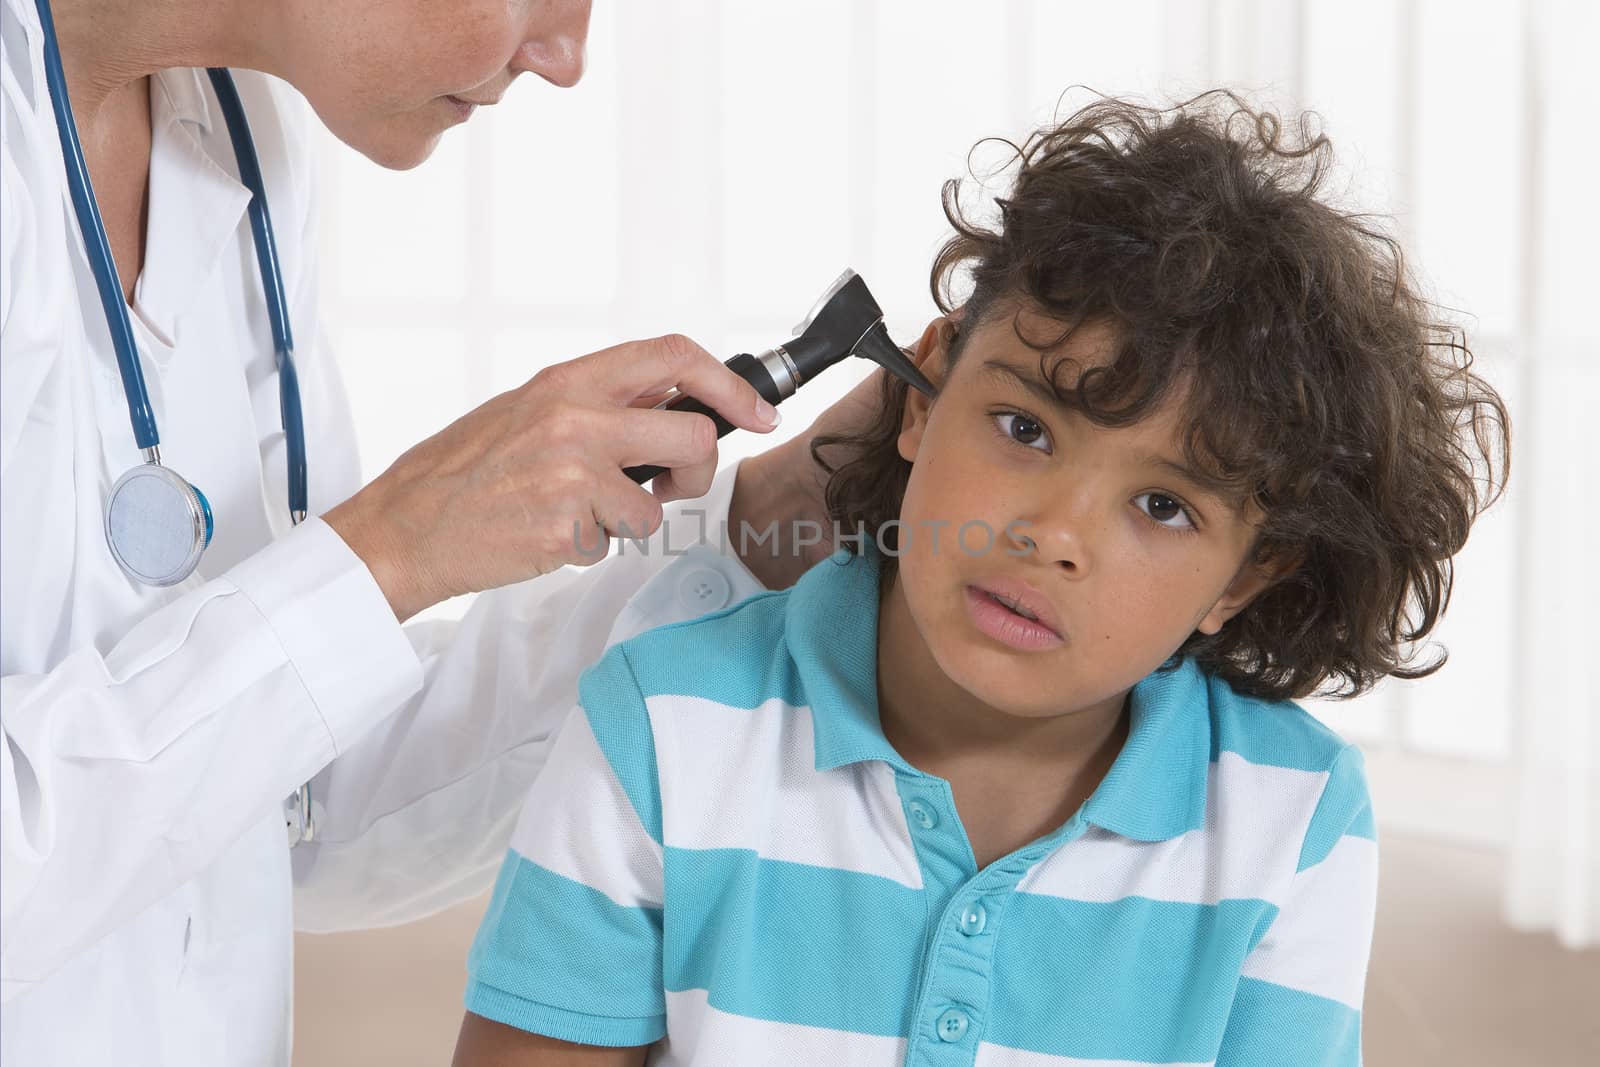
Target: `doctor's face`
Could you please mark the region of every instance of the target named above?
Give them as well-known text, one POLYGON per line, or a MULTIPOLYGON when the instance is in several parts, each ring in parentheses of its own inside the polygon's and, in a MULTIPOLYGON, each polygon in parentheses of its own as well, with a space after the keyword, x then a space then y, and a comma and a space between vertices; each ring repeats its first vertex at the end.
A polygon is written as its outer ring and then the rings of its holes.
POLYGON ((414 166, 430 155, 444 130, 466 120, 476 107, 497 102, 518 75, 528 71, 562 88, 574 85, 582 76, 591 0, 288 0, 283 9, 284 45, 276 68, 307 98, 324 123, 340 139, 383 166, 400 169, 414 166))

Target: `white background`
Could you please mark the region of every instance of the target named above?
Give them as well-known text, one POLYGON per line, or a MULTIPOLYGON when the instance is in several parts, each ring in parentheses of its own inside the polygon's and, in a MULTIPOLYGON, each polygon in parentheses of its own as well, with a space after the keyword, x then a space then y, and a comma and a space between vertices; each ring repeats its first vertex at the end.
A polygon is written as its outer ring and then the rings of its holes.
MULTIPOLYGON (((725 358, 777 344, 844 266, 861 271, 885 308, 892 334, 906 344, 935 312, 927 287, 931 255, 948 233, 938 201, 942 182, 991 157, 968 153, 986 135, 1022 139, 1034 126, 1091 99, 1086 88, 1161 102, 1223 84, 1285 109, 1315 109, 1345 165, 1332 188, 1346 204, 1389 215, 1431 295, 1459 312, 1483 372, 1510 401, 1518 434, 1511 494, 1479 523, 1458 562, 1456 595, 1436 636, 1452 653, 1447 668, 1420 684, 1387 683, 1355 702, 1309 706, 1367 750, 1381 824, 1503 845, 1512 831, 1514 759, 1525 738, 1526 661, 1537 626, 1592 629, 1585 597, 1568 587, 1559 564, 1600 544, 1592 467, 1597 451, 1586 415, 1599 367, 1594 255, 1600 239, 1594 106, 1600 21, 1591 5, 1355 0, 1070 3, 1041 0, 810 0, 806 3, 626 0, 596 4, 585 80, 568 92, 525 77, 501 105, 447 134, 435 158, 413 173, 386 173, 330 140, 325 155, 325 279, 329 319, 351 384, 365 468, 373 476, 413 442, 550 363, 633 338, 680 330, 725 358)), ((869 368, 839 367, 785 404, 781 436, 798 430, 869 368)), ((723 440, 723 456, 742 455, 765 441, 738 434, 723 440)), ((1595 730, 1592 705, 1573 712, 1595 730)))

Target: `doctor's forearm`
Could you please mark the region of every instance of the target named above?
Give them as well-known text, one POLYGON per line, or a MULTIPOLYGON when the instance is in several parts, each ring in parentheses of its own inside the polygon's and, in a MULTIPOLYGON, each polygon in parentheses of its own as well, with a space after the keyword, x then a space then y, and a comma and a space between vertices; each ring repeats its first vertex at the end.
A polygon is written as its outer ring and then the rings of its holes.
POLYGON ((732 547, 746 567, 769 589, 789 588, 807 569, 833 552, 832 526, 824 499, 828 474, 811 458, 810 445, 818 436, 862 432, 880 418, 884 371, 875 370, 831 406, 804 433, 741 464, 728 512, 728 532, 732 547))
POLYGON ((727 532, 731 548, 745 566, 768 590, 791 587, 817 559, 825 557, 833 548, 823 500, 814 483, 801 480, 799 467, 804 453, 793 441, 745 461, 740 466, 728 511, 727 532), (809 537, 821 531, 821 543, 800 545, 796 532, 805 529, 809 537))

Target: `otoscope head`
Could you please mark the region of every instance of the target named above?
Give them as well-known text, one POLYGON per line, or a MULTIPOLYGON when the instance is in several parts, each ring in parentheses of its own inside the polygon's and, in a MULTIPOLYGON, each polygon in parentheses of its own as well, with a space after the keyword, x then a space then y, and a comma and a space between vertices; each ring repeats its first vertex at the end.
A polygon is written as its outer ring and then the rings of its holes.
POLYGON ((935 395, 935 388, 891 339, 883 322, 883 313, 861 277, 848 268, 826 291, 795 331, 798 337, 784 346, 793 360, 802 382, 848 356, 857 355, 875 362, 930 397, 935 395))

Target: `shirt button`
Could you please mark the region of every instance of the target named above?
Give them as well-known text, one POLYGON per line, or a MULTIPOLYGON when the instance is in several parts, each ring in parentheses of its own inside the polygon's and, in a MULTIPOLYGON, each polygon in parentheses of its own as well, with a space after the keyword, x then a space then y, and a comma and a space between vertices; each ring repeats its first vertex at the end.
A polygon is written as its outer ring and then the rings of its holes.
POLYGON ((939 819, 937 812, 930 806, 919 800, 911 800, 907 805, 907 809, 913 820, 923 829, 930 830, 938 825, 939 819))
POLYGON ((982 933, 986 926, 987 914, 984 905, 980 902, 974 902, 963 910, 960 916, 958 926, 961 933, 969 937, 982 933))
POLYGON ((970 1024, 969 1016, 962 1010, 955 1008, 951 1008, 942 1013, 936 1021, 936 1032, 941 1040, 947 1042, 955 1042, 960 1040, 966 1033, 970 1024))
POLYGON ((679 602, 684 610, 703 614, 724 608, 731 598, 731 584, 726 577, 716 570, 708 567, 691 569, 681 580, 678 589, 679 602))

